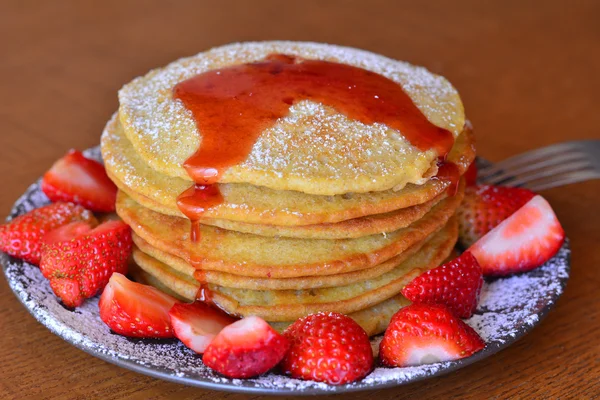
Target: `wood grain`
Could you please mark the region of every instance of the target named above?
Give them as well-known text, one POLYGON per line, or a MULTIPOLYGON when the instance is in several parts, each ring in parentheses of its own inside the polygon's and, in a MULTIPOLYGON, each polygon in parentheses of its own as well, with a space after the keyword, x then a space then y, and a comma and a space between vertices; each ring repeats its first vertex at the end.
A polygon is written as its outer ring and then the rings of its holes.
MULTIPOLYGON (((600 22, 600 3, 592 1, 428 1, 251 1, 104 1, 100 2, 74 1, 0 1, 0 214, 6 215, 15 199, 67 149, 96 146, 103 125, 117 107, 116 91, 130 79, 182 56, 190 55, 209 47, 235 41, 271 39, 311 40, 359 47, 420 64, 449 78, 459 89, 478 136, 479 154, 494 160, 543 145, 576 138, 600 138, 600 22)), ((542 324, 517 344, 482 362, 446 376, 394 389, 343 396, 352 399, 462 398, 594 398, 600 393, 600 249, 600 214, 598 210, 600 180, 545 192, 560 218, 572 242, 572 277, 563 298, 542 324)), ((83 353, 51 334, 31 317, 11 293, 5 281, 0 278, 0 397, 10 399, 169 399, 248 399, 257 397, 219 393, 163 382, 115 367, 83 353)))

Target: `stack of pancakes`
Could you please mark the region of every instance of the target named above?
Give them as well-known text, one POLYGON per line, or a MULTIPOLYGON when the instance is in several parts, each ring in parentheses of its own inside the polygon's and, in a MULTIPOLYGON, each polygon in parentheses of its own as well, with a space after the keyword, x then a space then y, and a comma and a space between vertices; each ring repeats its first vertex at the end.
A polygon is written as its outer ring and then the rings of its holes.
POLYGON ((450 254, 457 240, 457 225, 454 214, 462 199, 464 182, 451 191, 452 181, 437 176, 439 155, 433 149, 422 151, 407 141, 401 133, 380 123, 366 124, 351 119, 324 104, 304 100, 291 105, 289 114, 263 131, 245 161, 228 169, 218 180, 223 202, 205 211, 200 221, 201 240, 191 241, 191 223, 178 208, 177 197, 194 184, 182 165, 201 145, 202 136, 190 112, 173 95, 174 85, 205 71, 262 60, 274 53, 344 63, 373 71, 398 83, 430 122, 451 132, 456 142, 447 157, 461 176, 475 157, 473 139, 458 93, 445 79, 420 68, 360 50, 311 43, 265 42, 228 45, 176 62, 129 82, 119 93, 120 110, 109 122, 102 136, 102 153, 109 175, 118 187, 117 213, 134 231, 134 278, 190 301, 204 295, 227 313, 240 316, 259 315, 280 330, 298 318, 319 311, 334 311, 350 315, 371 335, 384 331, 393 313, 409 302, 399 294, 403 287, 422 272, 440 265, 450 254))

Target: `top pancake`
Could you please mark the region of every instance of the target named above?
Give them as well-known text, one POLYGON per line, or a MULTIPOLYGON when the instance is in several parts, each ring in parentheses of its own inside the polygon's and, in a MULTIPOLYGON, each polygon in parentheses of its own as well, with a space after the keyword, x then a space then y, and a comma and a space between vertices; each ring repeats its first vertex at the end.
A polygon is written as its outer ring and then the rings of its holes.
MULTIPOLYGON (((410 183, 423 184, 437 171, 435 163, 438 156, 435 150, 420 151, 406 140, 402 133, 379 123, 368 125, 350 119, 330 107, 310 101, 301 101, 291 106, 288 115, 263 132, 245 161, 228 169, 221 177, 220 183, 244 183, 280 190, 293 190, 309 194, 334 195, 352 192, 360 193, 401 188, 410 183)), ((235 44, 213 49, 195 56, 177 61, 162 69, 155 70, 123 87, 119 93, 120 106, 119 117, 125 133, 139 155, 153 169, 168 176, 191 180, 182 165, 201 145, 201 135, 191 114, 180 101, 173 99, 172 89, 177 83, 209 70, 258 61, 273 53, 282 53, 308 59, 325 60, 348 64, 375 72, 397 82, 432 123, 451 132, 456 138, 465 124, 464 110, 457 92, 444 78, 431 74, 425 69, 360 50, 322 44, 290 42, 264 42, 235 44)))

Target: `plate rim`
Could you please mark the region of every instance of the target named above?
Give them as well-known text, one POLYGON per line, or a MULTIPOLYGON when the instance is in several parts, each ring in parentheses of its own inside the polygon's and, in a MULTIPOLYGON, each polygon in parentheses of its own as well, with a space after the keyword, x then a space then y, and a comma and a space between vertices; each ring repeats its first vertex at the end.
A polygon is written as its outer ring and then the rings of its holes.
MULTIPOLYGON (((571 248, 569 239, 566 238, 560 250, 566 250, 564 257, 565 261, 564 268, 566 275, 558 279, 560 290, 535 314, 538 318, 533 323, 520 325, 515 334, 507 338, 502 343, 494 342, 487 344, 485 348, 469 357, 444 363, 444 367, 429 374, 420 374, 406 381, 391 380, 370 385, 357 385, 360 381, 353 383, 336 386, 328 385, 327 389, 311 387, 300 390, 293 388, 281 387, 269 389, 245 383, 253 381, 240 380, 242 384, 233 384, 229 382, 216 382, 208 378, 179 376, 162 370, 158 367, 141 365, 135 361, 119 356, 112 356, 69 339, 67 335, 54 326, 45 322, 44 318, 27 305, 27 301, 8 278, 7 268, 10 263, 28 264, 23 261, 0 252, 0 262, 7 283, 14 295, 34 319, 52 333, 71 345, 88 354, 111 364, 146 376, 171 382, 199 388, 224 392, 269 395, 291 395, 300 396, 323 395, 386 389, 414 383, 424 380, 442 376, 468 366, 489 357, 510 346, 528 334, 543 321, 548 314, 556 305, 566 288, 571 272, 571 248)), ((18 204, 28 195, 39 189, 39 178, 16 200, 6 220, 11 220, 17 212, 18 204)), ((478 163, 488 162, 478 157, 478 163)), ((36 268, 29 264, 29 267, 36 268)))

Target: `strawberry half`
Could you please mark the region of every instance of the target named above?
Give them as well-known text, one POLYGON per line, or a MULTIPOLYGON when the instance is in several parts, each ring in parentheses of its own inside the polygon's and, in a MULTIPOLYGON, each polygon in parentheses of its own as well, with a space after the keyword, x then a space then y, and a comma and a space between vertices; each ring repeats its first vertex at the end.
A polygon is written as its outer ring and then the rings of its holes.
POLYGON ((71 150, 68 154, 56 162, 43 177, 41 187, 43 191, 51 201, 68 201, 82 205, 95 212, 113 212, 115 208, 117 189, 113 182, 109 179, 102 164, 94 160, 86 158, 80 151, 71 150))
POLYGON ((188 304, 180 303, 173 306, 169 312, 170 319, 174 334, 181 341, 189 348, 200 354, 204 353, 205 349, 213 339, 222 329, 236 321, 224 313, 202 302, 196 302, 188 304))
POLYGON ((143 338, 172 338, 173 334, 168 311, 179 301, 153 287, 130 281, 123 275, 119 273, 113 273, 99 301, 100 316, 103 322, 115 332, 123 336, 143 338))
POLYGON ((466 189, 463 201, 457 211, 459 226, 459 242, 466 248, 470 246, 475 242, 500 223, 511 215, 536 195, 529 190, 521 188, 516 188, 487 185, 477 185, 466 189))
POLYGON ((76 237, 86 234, 91 231, 93 227, 89 224, 85 222, 73 222, 55 229, 46 234, 43 238, 42 251, 42 255, 48 246, 61 242, 69 241, 76 237))
POLYGON ((471 316, 476 308, 483 283, 482 270, 474 256, 467 251, 457 258, 438 267, 423 273, 412 281, 402 290, 402 294, 408 299, 415 303, 434 304, 440 304, 445 305, 460 318, 467 318, 471 316))
POLYGON ((553 257, 563 244, 565 236, 564 231, 549 203, 542 197, 538 195, 469 248, 481 266, 485 276, 503 276, 508 274, 528 271, 540 266, 553 257))
POLYGON ((129 259, 132 249, 132 241, 130 227, 121 221, 111 221, 100 225, 94 229, 84 222, 75 222, 61 227, 45 236, 40 267, 42 274, 49 279, 53 291, 63 302, 67 307, 76 307, 82 304, 84 300, 95 295, 104 288, 113 272, 126 273, 129 259))
POLYGON ((0 226, 0 250, 14 257, 20 258, 34 265, 39 265, 41 257, 41 251, 44 236, 52 230, 75 221, 82 221, 94 226, 98 223, 92 213, 81 206, 70 203, 61 202, 48 205, 31 211, 14 219, 8 223, 0 226))
POLYGON ((405 367, 460 359, 471 355, 483 349, 486 345, 476 332, 451 312, 447 307, 438 305, 413 304, 399 310, 392 318, 380 346, 380 358, 384 365, 398 367, 405 367))
POLYGON ((223 375, 232 378, 249 378, 265 373, 274 367, 281 361, 289 346, 288 340, 277 332, 266 322, 258 317, 251 316, 237 321, 226 327, 213 339, 204 352, 203 363, 223 375))
POLYGON ((282 363, 282 369, 294 378, 319 381, 335 385, 353 382, 366 376, 373 368, 373 357, 372 350, 368 335, 356 322, 349 317, 338 313, 317 313, 300 319, 287 328, 284 334, 291 342, 291 346, 282 363))

